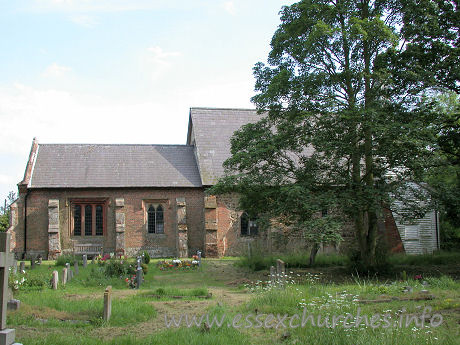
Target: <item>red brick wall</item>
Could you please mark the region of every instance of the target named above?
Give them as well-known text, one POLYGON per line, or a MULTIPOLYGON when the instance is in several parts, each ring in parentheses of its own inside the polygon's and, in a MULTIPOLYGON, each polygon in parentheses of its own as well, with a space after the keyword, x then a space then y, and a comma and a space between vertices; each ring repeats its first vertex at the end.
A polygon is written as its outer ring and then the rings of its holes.
MULTIPOLYGON (((187 226, 190 252, 194 254, 198 250, 203 250, 204 242, 204 226, 203 222, 204 194, 202 189, 182 188, 158 189, 143 188, 133 189, 82 189, 66 190, 62 189, 50 190, 30 190, 27 199, 27 250, 29 254, 48 254, 48 199, 59 199, 59 219, 62 251, 72 251, 74 239, 84 243, 102 241, 107 252, 115 252, 115 198, 124 198, 125 228, 125 247, 128 252, 149 249, 155 251, 160 255, 166 254, 175 255, 176 251, 177 229, 176 214, 175 210, 177 197, 185 197, 187 208, 187 226), (70 229, 70 200, 79 198, 102 198, 107 199, 106 233, 101 240, 99 236, 89 237, 71 236, 70 229), (143 200, 164 200, 164 214, 165 234, 147 234, 145 211, 143 205, 143 200)), ((14 230, 16 237, 16 252, 22 253, 24 246, 24 223, 21 214, 23 207, 19 206, 19 222, 14 230)), ((19 205, 23 205, 23 194, 20 201, 19 205)))

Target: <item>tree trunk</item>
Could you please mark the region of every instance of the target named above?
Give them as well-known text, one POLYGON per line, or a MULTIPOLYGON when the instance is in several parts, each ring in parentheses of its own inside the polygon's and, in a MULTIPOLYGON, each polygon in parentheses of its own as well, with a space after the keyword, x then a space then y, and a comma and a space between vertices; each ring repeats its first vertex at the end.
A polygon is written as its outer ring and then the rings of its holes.
POLYGON ((315 242, 312 247, 311 249, 309 263, 310 267, 314 266, 316 255, 319 249, 319 243, 317 243, 315 242))

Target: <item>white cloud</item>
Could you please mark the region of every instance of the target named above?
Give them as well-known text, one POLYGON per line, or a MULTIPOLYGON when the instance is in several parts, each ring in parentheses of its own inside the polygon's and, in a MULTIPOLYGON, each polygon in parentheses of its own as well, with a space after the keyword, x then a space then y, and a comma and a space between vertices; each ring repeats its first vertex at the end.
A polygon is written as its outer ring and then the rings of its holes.
POLYGON ((70 17, 70 20, 76 24, 86 28, 94 28, 98 23, 94 17, 86 15, 75 15, 70 17))
POLYGON ((71 70, 71 68, 65 66, 59 65, 55 62, 50 65, 43 71, 42 76, 46 78, 54 78, 61 77, 71 70))
POLYGON ((225 11, 232 15, 236 15, 236 11, 235 6, 233 1, 228 1, 224 3, 222 5, 225 11))
POLYGON ((166 72, 173 64, 175 58, 182 55, 178 52, 171 51, 171 52, 164 51, 161 47, 157 46, 154 46, 147 48, 146 53, 142 54, 141 59, 141 69, 150 74, 152 79, 155 80, 166 72))

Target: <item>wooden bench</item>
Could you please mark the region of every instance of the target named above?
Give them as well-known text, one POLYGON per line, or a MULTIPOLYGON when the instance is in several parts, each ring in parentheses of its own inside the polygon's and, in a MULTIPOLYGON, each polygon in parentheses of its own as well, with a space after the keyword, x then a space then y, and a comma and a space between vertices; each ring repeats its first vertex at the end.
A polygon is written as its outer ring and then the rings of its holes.
POLYGON ((103 250, 103 246, 99 244, 76 244, 75 242, 74 247, 74 255, 84 255, 82 254, 91 255, 97 255, 102 254, 103 250))

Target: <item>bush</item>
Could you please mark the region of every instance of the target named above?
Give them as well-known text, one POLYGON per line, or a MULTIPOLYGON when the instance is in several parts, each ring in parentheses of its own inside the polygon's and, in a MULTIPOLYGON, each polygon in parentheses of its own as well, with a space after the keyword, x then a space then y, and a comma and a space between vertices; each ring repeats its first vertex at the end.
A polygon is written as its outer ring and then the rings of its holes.
POLYGON ((141 265, 144 275, 148 273, 148 266, 146 264, 142 263, 141 265))
POLYGON ((131 265, 126 261, 121 260, 117 260, 111 259, 113 260, 108 260, 104 266, 104 271, 106 276, 111 277, 122 277, 126 275, 131 275, 135 274, 135 268, 132 263, 131 265))
POLYGON ((65 254, 58 257, 55 262, 55 266, 64 266, 67 264, 65 263, 70 263, 70 265, 74 265, 74 261, 78 261, 81 266, 82 262, 82 259, 74 255, 69 254, 65 254))
POLYGON ((149 253, 146 251, 144 251, 142 255, 142 259, 144 264, 148 265, 150 262, 150 258, 151 260, 149 253))

